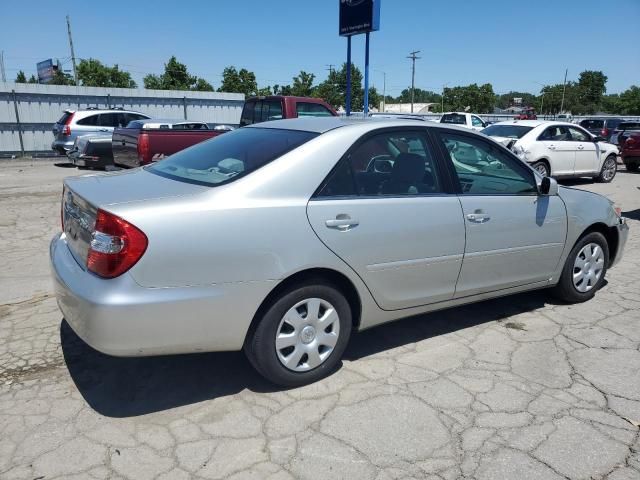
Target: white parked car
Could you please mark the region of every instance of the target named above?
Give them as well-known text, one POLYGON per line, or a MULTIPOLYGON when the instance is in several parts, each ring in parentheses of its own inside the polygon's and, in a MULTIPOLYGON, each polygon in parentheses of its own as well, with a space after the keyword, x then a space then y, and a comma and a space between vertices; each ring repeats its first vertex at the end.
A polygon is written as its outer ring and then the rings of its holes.
POLYGON ((440 120, 440 123, 445 124, 455 125, 468 128, 473 130, 480 131, 487 127, 488 124, 481 119, 478 115, 464 112, 448 112, 443 114, 440 120))
POLYGON ((610 182, 616 176, 618 148, 600 137, 596 137, 578 125, 564 122, 529 120, 512 120, 491 125, 481 131, 513 151, 520 159, 528 163, 543 176, 564 177, 591 177, 600 182, 610 182))

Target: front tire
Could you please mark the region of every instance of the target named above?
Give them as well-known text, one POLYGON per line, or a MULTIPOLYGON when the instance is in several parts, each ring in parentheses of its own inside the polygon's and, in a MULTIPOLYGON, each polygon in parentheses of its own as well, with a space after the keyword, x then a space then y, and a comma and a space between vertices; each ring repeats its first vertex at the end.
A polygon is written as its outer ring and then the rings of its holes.
POLYGON ((531 165, 533 169, 540 173, 543 177, 547 177, 550 176, 550 168, 548 164, 544 161, 538 161, 536 162, 535 162, 531 165))
POLYGON ((274 384, 286 387, 293 387, 312 383, 332 373, 340 361, 348 342, 352 326, 352 316, 349 304, 345 297, 331 284, 313 283, 286 290, 266 308, 256 327, 247 340, 244 350, 250 362, 261 375, 274 384))
POLYGON ((580 239, 574 246, 566 260, 559 282, 553 289, 553 294, 561 300, 570 303, 579 303, 591 299, 602 285, 604 281, 609 260, 609 251, 608 244, 604 236, 598 232, 591 232, 580 239))
POLYGON ((616 156, 612 154, 607 157, 603 163, 600 173, 596 178, 596 181, 600 183, 608 183, 612 181, 615 176, 617 172, 617 160, 616 156))

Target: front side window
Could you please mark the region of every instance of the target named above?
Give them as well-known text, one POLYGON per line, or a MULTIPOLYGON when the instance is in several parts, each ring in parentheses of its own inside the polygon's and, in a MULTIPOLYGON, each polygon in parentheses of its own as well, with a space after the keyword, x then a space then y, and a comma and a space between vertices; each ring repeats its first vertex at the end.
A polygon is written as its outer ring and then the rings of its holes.
POLYGON ((424 134, 416 131, 393 131, 376 135, 366 139, 341 160, 318 193, 318 197, 353 196, 398 196, 443 193, 439 174, 435 161, 424 134))
POLYGON ((580 125, 584 128, 592 130, 598 129, 602 129, 604 125, 604 120, 592 119, 581 120, 580 125))
POLYGON ((545 129, 538 139, 542 141, 570 141, 571 137, 568 128, 565 126, 552 126, 545 129))
POLYGON ((307 102, 296 102, 296 107, 297 117, 306 117, 310 116, 315 117, 322 117, 333 116, 332 112, 324 106, 320 104, 307 102))
POLYGON ((472 126, 479 127, 484 127, 484 123, 479 117, 473 116, 471 118, 472 122, 472 126))
POLYGON ((591 138, 583 131, 577 128, 569 127, 569 129, 571 136, 572 141, 577 141, 584 142, 591 141, 591 138))
POLYGON ((536 182, 532 171, 520 161, 511 157, 499 147, 483 140, 453 133, 444 132, 438 134, 451 159, 459 181, 462 193, 470 195, 523 194, 537 193, 536 182))
POLYGON ((242 128, 198 144, 174 154, 169 157, 146 168, 151 172, 172 179, 207 186, 214 186, 229 182, 248 174, 305 143, 318 135, 317 133, 292 130, 257 128, 242 128))

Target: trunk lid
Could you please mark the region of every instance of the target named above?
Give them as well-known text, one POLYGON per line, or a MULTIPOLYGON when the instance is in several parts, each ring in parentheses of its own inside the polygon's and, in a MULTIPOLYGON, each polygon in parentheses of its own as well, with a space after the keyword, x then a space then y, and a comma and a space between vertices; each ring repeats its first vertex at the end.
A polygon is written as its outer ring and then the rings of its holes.
POLYGON ((90 175, 65 179, 62 202, 62 214, 63 228, 70 250, 82 268, 86 268, 86 262, 94 228, 98 209, 110 210, 110 206, 119 204, 202 193, 211 190, 208 187, 181 182, 165 178, 146 171, 142 169, 131 170, 90 175))

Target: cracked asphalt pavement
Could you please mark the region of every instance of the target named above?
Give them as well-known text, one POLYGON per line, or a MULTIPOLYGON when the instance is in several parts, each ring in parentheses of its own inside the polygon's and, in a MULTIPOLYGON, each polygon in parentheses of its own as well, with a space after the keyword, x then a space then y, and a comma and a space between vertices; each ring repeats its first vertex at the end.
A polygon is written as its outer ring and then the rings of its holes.
POLYGON ((55 166, 51 161, 13 161, 0 163, 0 479, 288 479, 292 478, 399 479, 640 479, 640 175, 621 170, 611 185, 577 181, 570 185, 606 194, 616 202, 630 219, 630 236, 622 263, 608 273, 608 283, 592 301, 578 305, 557 304, 544 292, 522 294, 395 322, 354 336, 340 370, 328 378, 305 388, 279 390, 260 379, 240 352, 128 359, 105 356, 85 345, 64 321, 52 295, 48 261, 48 241, 59 228, 59 205, 62 177, 84 173, 55 166))

